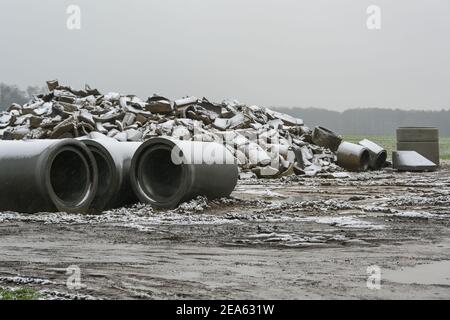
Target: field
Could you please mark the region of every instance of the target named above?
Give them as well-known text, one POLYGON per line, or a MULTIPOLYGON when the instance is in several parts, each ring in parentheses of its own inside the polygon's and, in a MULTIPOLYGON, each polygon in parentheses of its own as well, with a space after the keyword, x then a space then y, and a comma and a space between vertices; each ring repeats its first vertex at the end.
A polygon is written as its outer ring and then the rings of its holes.
POLYGON ((21 288, 5 289, 0 287, 0 300, 34 300, 39 299, 40 295, 39 294, 36 290, 32 289, 25 288, 21 288))
MULTIPOLYGON (((392 150, 396 150, 396 140, 395 136, 366 135, 344 135, 344 140, 351 142, 357 143, 365 138, 370 140, 384 147, 388 152, 388 158, 390 159, 392 154, 392 150)), ((440 153, 441 159, 446 160, 450 160, 450 137, 440 137, 440 153)))

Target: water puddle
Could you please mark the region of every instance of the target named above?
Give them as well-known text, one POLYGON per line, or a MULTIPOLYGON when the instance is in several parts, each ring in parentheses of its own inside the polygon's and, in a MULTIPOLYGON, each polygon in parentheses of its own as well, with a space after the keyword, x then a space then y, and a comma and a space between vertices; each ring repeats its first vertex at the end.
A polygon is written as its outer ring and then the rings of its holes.
POLYGON ((429 264, 425 264, 419 265, 412 267, 407 267, 397 270, 390 270, 383 273, 383 279, 393 282, 407 284, 437 285, 443 285, 450 286, 450 261, 440 261, 429 264))

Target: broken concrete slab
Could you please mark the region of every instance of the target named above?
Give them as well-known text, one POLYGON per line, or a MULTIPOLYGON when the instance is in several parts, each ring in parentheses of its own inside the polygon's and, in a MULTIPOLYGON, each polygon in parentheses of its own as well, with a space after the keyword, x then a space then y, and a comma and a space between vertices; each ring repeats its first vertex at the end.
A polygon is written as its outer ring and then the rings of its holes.
POLYGON ((30 132, 29 128, 25 127, 17 127, 9 131, 4 132, 3 135, 3 139, 6 140, 21 140, 30 133, 30 132))
POLYGON ((258 144, 254 143, 249 143, 244 146, 244 152, 246 156, 249 160, 250 165, 259 166, 257 165, 266 166, 271 163, 271 158, 264 149, 259 146, 258 144))
POLYGON ((50 136, 51 139, 56 139, 64 137, 66 137, 69 136, 64 134, 70 133, 74 130, 75 126, 74 118, 73 117, 69 117, 69 118, 63 121, 56 126, 54 128, 50 136))
POLYGON ((317 145, 322 147, 327 148, 334 152, 336 152, 339 146, 342 141, 342 137, 341 137, 332 131, 326 128, 319 126, 315 128, 312 137, 312 141, 317 145))
POLYGON ((274 118, 281 120, 283 123, 284 124, 288 126, 303 126, 303 120, 301 119, 296 118, 289 115, 267 109, 269 114, 274 118))
POLYGON ((35 116, 33 116, 29 118, 30 128, 39 128, 43 120, 43 118, 35 116))
POLYGON ((191 134, 189 130, 186 127, 182 126, 176 126, 173 130, 171 136, 178 139, 183 140, 190 140, 191 138, 191 134))
POLYGON ((245 127, 246 123, 250 122, 248 121, 250 120, 246 118, 244 114, 240 113, 237 114, 229 119, 229 124, 228 128, 231 129, 236 129, 245 127))
POLYGON ((174 110, 174 103, 172 102, 168 99, 164 97, 157 95, 153 95, 152 97, 148 98, 146 106, 146 110, 151 112, 154 113, 162 113, 160 114, 172 113, 174 110))
POLYGON ((127 129, 125 132, 127 136, 127 139, 128 141, 137 142, 141 141, 143 133, 135 129, 127 129))
POLYGON ((198 98, 191 96, 192 97, 187 97, 179 99, 174 101, 174 106, 175 104, 176 108, 186 107, 186 106, 198 104, 199 100, 198 98))
POLYGON ((112 137, 118 141, 122 142, 126 142, 128 139, 128 137, 127 132, 119 132, 112 137))
POLYGON ((433 142, 397 142, 396 146, 398 151, 415 151, 434 163, 440 164, 440 145, 438 141, 433 142))
POLYGON ((392 156, 393 164, 393 168, 402 171, 433 171, 439 167, 434 163, 415 151, 393 151, 392 156))
POLYGON ((59 85, 58 80, 49 80, 51 81, 47 81, 47 86, 49 91, 52 91, 59 87, 59 85))
POLYGON ((277 176, 279 174, 279 170, 270 166, 267 166, 263 167, 257 167, 251 170, 260 178, 268 178, 277 176))
POLYGON ((253 172, 249 171, 245 171, 240 173, 239 174, 239 179, 242 180, 256 179, 257 177, 257 175, 253 172))

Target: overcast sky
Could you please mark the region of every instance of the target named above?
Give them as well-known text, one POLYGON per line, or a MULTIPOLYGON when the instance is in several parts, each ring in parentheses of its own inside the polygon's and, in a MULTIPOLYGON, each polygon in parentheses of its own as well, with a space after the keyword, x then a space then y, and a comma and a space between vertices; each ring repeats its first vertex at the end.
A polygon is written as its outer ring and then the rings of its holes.
POLYGON ((104 91, 117 91, 137 94, 143 98, 157 92, 174 99, 185 95, 205 96, 217 102, 230 97, 246 103, 268 106, 322 107, 337 110, 353 107, 387 107, 437 109, 450 108, 450 0, 271 0, 70 0, 0 0, 0 82, 21 85, 43 85, 46 79, 57 78, 64 84, 80 87, 87 83, 104 91), (71 3, 81 7, 81 30, 68 31, 66 9, 71 3), (378 5, 381 9, 381 30, 368 30, 366 26, 368 5, 378 5))

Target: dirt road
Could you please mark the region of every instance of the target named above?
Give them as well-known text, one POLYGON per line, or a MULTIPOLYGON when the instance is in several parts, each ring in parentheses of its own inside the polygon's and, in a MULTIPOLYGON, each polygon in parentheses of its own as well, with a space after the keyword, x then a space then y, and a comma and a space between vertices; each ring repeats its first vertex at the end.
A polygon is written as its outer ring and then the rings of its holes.
POLYGON ((336 178, 327 174, 317 177, 295 177, 282 180, 241 181, 231 199, 209 202, 199 198, 173 211, 157 211, 142 205, 108 212, 99 216, 86 216, 47 213, 28 215, 6 212, 0 213, 0 288, 23 287, 38 289, 44 298, 71 299, 75 298, 220 299, 239 299, 404 298, 450 298, 450 168, 447 163, 440 171, 432 173, 397 173, 389 170, 375 173, 350 173, 348 177, 336 178), (82 289, 73 289, 65 285, 69 276, 66 272, 69 266, 79 267, 82 289), (380 287, 368 279, 370 270, 375 270, 370 280, 381 272, 380 287))

